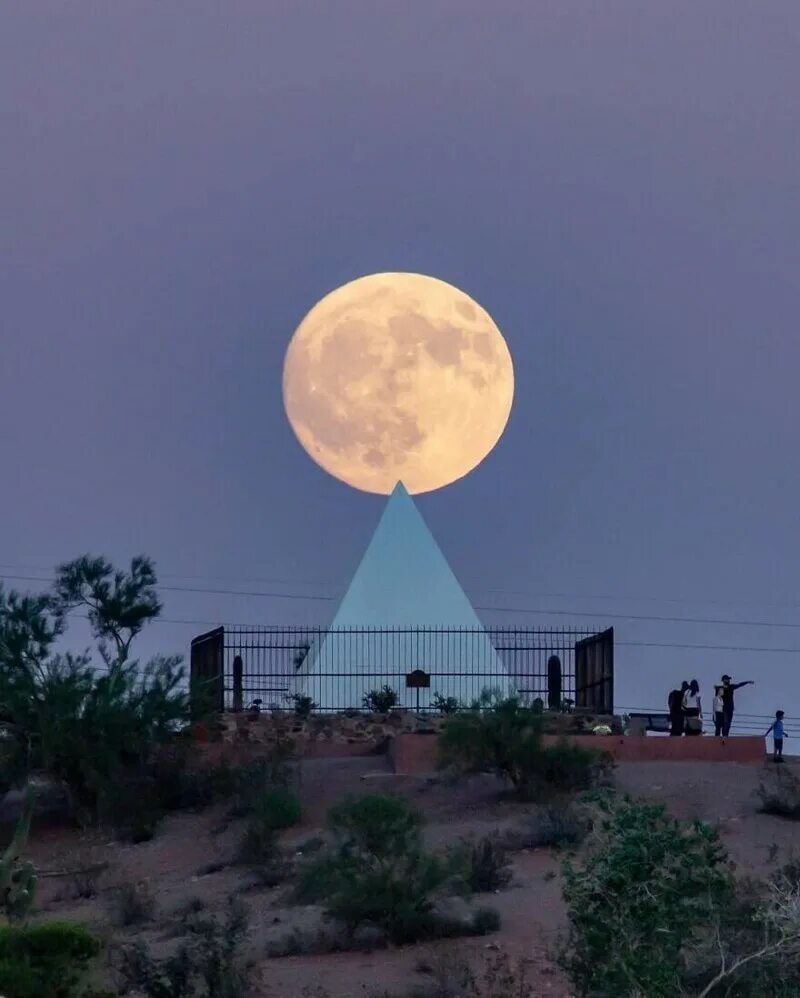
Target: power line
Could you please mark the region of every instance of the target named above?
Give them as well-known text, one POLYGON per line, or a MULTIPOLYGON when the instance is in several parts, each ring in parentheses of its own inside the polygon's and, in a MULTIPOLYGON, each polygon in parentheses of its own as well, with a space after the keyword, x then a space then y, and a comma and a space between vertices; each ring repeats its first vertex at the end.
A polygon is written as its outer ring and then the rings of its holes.
MULTIPOLYGON (((686 605, 741 606, 758 606, 785 609, 800 609, 800 601, 767 601, 751 599, 727 600, 710 600, 619 594, 533 593, 529 591, 516 590, 471 584, 467 587, 480 592, 522 596, 533 599, 562 599, 667 603, 686 605)), ((185 579, 196 581, 221 579, 225 581, 271 585, 303 585, 341 589, 345 587, 346 583, 295 579, 249 579, 241 580, 212 576, 177 575, 168 573, 159 573, 162 578, 185 579)), ((284 598, 335 600, 336 596, 276 593, 236 589, 174 586, 159 585, 161 589, 175 591, 284 598)), ((51 583, 52 578, 10 574, 0 574, 0 578, 15 579, 51 583)), ((15 571, 21 566, 0 564, 0 569, 11 569, 15 571)), ((668 618, 682 620, 690 620, 693 618, 668 618)), ((641 619, 652 619, 643 615, 641 619)), ((796 625, 774 625, 779 626, 800 626, 796 625)))
MULTIPOLYGON (((734 620, 722 618, 687 617, 672 615, 627 614, 616 612, 594 612, 543 608, 486 606, 476 604, 475 609, 484 612, 529 614, 547 616, 557 616, 627 620, 662 623, 679 623, 800 630, 800 623, 746 620, 734 620)), ((162 591, 292 600, 328 602, 336 601, 337 597, 308 594, 267 591, 252 591, 157 585, 158 589, 162 591)), ((0 575, 4 579, 52 583, 52 579, 31 576, 13 575, 0 575)))

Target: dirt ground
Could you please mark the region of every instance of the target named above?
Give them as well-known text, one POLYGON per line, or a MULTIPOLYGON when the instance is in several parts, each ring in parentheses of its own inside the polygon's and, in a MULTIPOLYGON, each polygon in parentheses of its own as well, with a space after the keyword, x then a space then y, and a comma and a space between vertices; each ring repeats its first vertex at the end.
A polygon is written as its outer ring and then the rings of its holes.
MULTIPOLYGON (((547 848, 513 853, 513 882, 502 893, 476 898, 476 904, 495 906, 502 918, 502 928, 492 936, 397 949, 315 956, 266 957, 267 944, 293 925, 303 926, 304 912, 286 902, 284 889, 258 887, 247 868, 232 863, 241 827, 225 820, 226 804, 198 813, 173 814, 166 819, 151 842, 126 846, 93 833, 87 835, 45 816, 36 823, 27 852, 40 872, 37 917, 76 919, 94 926, 112 945, 144 940, 157 953, 167 952, 184 929, 187 906, 197 898, 209 912, 221 911, 231 894, 244 900, 251 917, 250 951, 261 967, 262 981, 251 998, 287 998, 323 986, 333 998, 356 998, 379 988, 395 993, 425 981, 424 967, 457 949, 472 957, 499 949, 526 961, 537 995, 565 998, 570 992, 547 956, 565 925, 559 874, 562 857, 547 848), (154 917, 143 925, 125 929, 114 926, 114 890, 122 883, 146 883, 156 898, 154 917), (63 870, 106 863, 107 868, 80 884, 63 870), (75 897, 80 887, 90 897, 75 897)), ((431 848, 441 849, 461 838, 507 831, 519 824, 531 807, 509 800, 496 780, 484 776, 453 784, 438 779, 394 776, 382 756, 333 760, 308 760, 301 765, 300 786, 304 809, 303 824, 284 834, 283 843, 288 852, 323 832, 327 808, 350 795, 387 790, 407 796, 427 817, 426 838, 431 848)), ((666 804, 679 817, 704 819, 717 824, 734 861, 747 873, 758 875, 789 859, 798 825, 758 812, 755 794, 761 766, 694 762, 621 764, 614 779, 620 791, 666 804)), ((796 759, 788 764, 797 771, 796 759)))

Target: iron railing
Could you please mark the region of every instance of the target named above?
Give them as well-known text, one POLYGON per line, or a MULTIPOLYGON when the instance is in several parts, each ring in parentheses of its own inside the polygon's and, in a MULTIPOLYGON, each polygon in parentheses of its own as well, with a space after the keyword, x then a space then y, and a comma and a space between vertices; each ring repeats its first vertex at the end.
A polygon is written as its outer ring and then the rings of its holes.
POLYGON ((293 696, 309 696, 319 711, 362 710, 367 694, 388 685, 397 694, 397 707, 423 711, 436 709, 436 696, 468 705, 485 690, 517 695, 529 704, 538 698, 549 708, 559 709, 565 701, 579 709, 613 714, 613 629, 599 633, 567 628, 551 629, 360 628, 342 629, 266 627, 221 627, 192 641, 192 678, 211 684, 215 705, 222 710, 241 709, 258 700, 263 709, 293 709, 293 696))

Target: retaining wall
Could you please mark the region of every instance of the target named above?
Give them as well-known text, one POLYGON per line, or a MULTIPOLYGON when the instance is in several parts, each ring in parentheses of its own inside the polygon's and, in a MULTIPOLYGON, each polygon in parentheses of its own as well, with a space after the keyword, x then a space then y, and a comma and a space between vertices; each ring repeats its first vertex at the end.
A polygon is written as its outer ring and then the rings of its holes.
MULTIPOLYGON (((565 735, 566 740, 576 745, 607 751, 616 762, 685 761, 763 763, 765 756, 765 739, 760 736, 740 736, 721 738, 710 736, 682 737, 678 738, 660 737, 565 735)), ((390 744, 388 750, 395 772, 410 775, 424 774, 437 769, 437 737, 400 733, 390 744)), ((544 735, 544 745, 558 744, 559 735, 544 735)))

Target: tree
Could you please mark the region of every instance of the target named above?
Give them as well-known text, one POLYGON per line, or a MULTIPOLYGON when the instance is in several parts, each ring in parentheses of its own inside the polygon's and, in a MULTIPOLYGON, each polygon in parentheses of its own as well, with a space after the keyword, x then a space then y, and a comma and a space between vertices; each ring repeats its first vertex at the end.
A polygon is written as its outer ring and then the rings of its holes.
POLYGON ((0 714, 6 734, 1 743, 4 786, 23 783, 31 769, 42 769, 65 786, 77 811, 96 818, 102 797, 125 783, 135 771, 151 764, 156 750, 189 715, 181 658, 155 658, 142 667, 129 657, 132 641, 147 621, 156 618, 161 606, 155 593, 156 576, 148 559, 134 559, 129 573, 117 571, 104 559, 86 556, 59 568, 53 593, 30 596, 0 592, 0 714), (54 654, 55 641, 63 633, 69 610, 81 605, 88 606, 90 619, 107 671, 102 674, 93 667, 90 655, 54 654))
POLYGON ((145 623, 156 618, 163 608, 156 591, 157 578, 152 560, 142 556, 133 558, 128 572, 117 570, 104 558, 85 555, 73 561, 60 565, 56 570, 54 589, 56 604, 63 613, 79 607, 85 607, 102 656, 107 665, 121 664, 127 661, 132 641, 140 632, 145 623), (115 658, 108 649, 108 639, 113 640, 116 652, 115 658))

